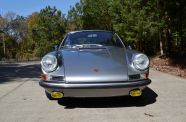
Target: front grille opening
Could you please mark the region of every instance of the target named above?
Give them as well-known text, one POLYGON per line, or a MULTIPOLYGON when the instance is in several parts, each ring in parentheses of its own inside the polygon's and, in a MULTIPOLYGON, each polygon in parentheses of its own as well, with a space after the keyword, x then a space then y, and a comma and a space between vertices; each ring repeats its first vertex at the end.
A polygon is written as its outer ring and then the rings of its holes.
POLYGON ((140 79, 140 74, 137 74, 133 75, 129 75, 129 80, 135 80, 140 79))
POLYGON ((52 76, 51 80, 58 81, 63 81, 64 80, 64 76, 52 76))

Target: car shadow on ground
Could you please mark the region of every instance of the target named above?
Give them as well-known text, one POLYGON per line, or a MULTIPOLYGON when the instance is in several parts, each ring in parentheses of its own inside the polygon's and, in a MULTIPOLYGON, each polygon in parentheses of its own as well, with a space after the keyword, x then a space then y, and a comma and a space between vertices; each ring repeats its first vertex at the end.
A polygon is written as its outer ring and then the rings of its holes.
POLYGON ((97 98, 63 98, 59 100, 58 99, 58 104, 66 107, 65 108, 65 109, 82 108, 106 108, 123 107, 141 107, 155 103, 158 96, 153 90, 147 87, 148 88, 144 89, 143 94, 141 97, 137 98, 133 98, 129 96, 115 97, 97 98))
POLYGON ((5 83, 11 82, 12 81, 18 78, 39 78, 41 73, 40 65, 38 63, 36 64, 29 64, 29 61, 28 64, 24 65, 14 64, 1 64, 0 67, 0 84, 5 83))

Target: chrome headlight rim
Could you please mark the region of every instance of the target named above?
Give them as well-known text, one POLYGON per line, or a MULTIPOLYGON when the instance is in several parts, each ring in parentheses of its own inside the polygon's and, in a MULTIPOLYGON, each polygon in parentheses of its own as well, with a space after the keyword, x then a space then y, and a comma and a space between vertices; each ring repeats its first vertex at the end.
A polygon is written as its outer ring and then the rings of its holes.
POLYGON ((148 57, 144 54, 140 53, 140 54, 135 55, 133 59, 133 63, 134 67, 138 70, 143 71, 149 68, 149 66, 150 62, 148 57), (145 62, 142 66, 140 63, 140 62, 145 62))
POLYGON ((55 71, 57 69, 58 63, 56 56, 49 54, 47 55, 46 55, 42 58, 41 63, 41 67, 44 71, 48 73, 51 72, 55 71))

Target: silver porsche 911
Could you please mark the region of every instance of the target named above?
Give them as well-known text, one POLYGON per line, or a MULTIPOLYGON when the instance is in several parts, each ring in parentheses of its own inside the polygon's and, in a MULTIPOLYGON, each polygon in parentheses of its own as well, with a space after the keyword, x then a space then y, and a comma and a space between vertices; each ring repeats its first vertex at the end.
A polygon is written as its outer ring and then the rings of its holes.
POLYGON ((52 52, 50 52, 43 57, 41 63, 42 72, 41 79, 39 83, 45 90, 46 96, 50 99, 56 99, 64 97, 107 97, 129 95, 135 97, 142 95, 142 90, 152 81, 148 78, 149 70, 149 59, 145 54, 126 48, 123 42, 117 34, 109 31, 91 30, 85 30, 81 31, 76 31, 68 33, 63 40, 59 46, 52 52))

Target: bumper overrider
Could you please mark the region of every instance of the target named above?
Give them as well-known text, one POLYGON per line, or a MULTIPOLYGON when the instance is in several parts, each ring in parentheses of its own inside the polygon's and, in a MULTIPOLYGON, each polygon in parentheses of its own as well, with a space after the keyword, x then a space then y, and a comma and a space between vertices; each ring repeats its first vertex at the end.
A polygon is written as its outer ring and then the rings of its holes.
POLYGON ((64 93, 64 97, 101 97, 118 96, 129 95, 131 90, 133 90, 137 89, 142 90, 148 85, 152 82, 151 81, 150 79, 142 79, 144 80, 132 81, 123 82, 101 83, 68 83, 60 82, 44 81, 42 80, 39 82, 40 86, 44 87, 49 93, 51 93, 55 91, 64 93))

